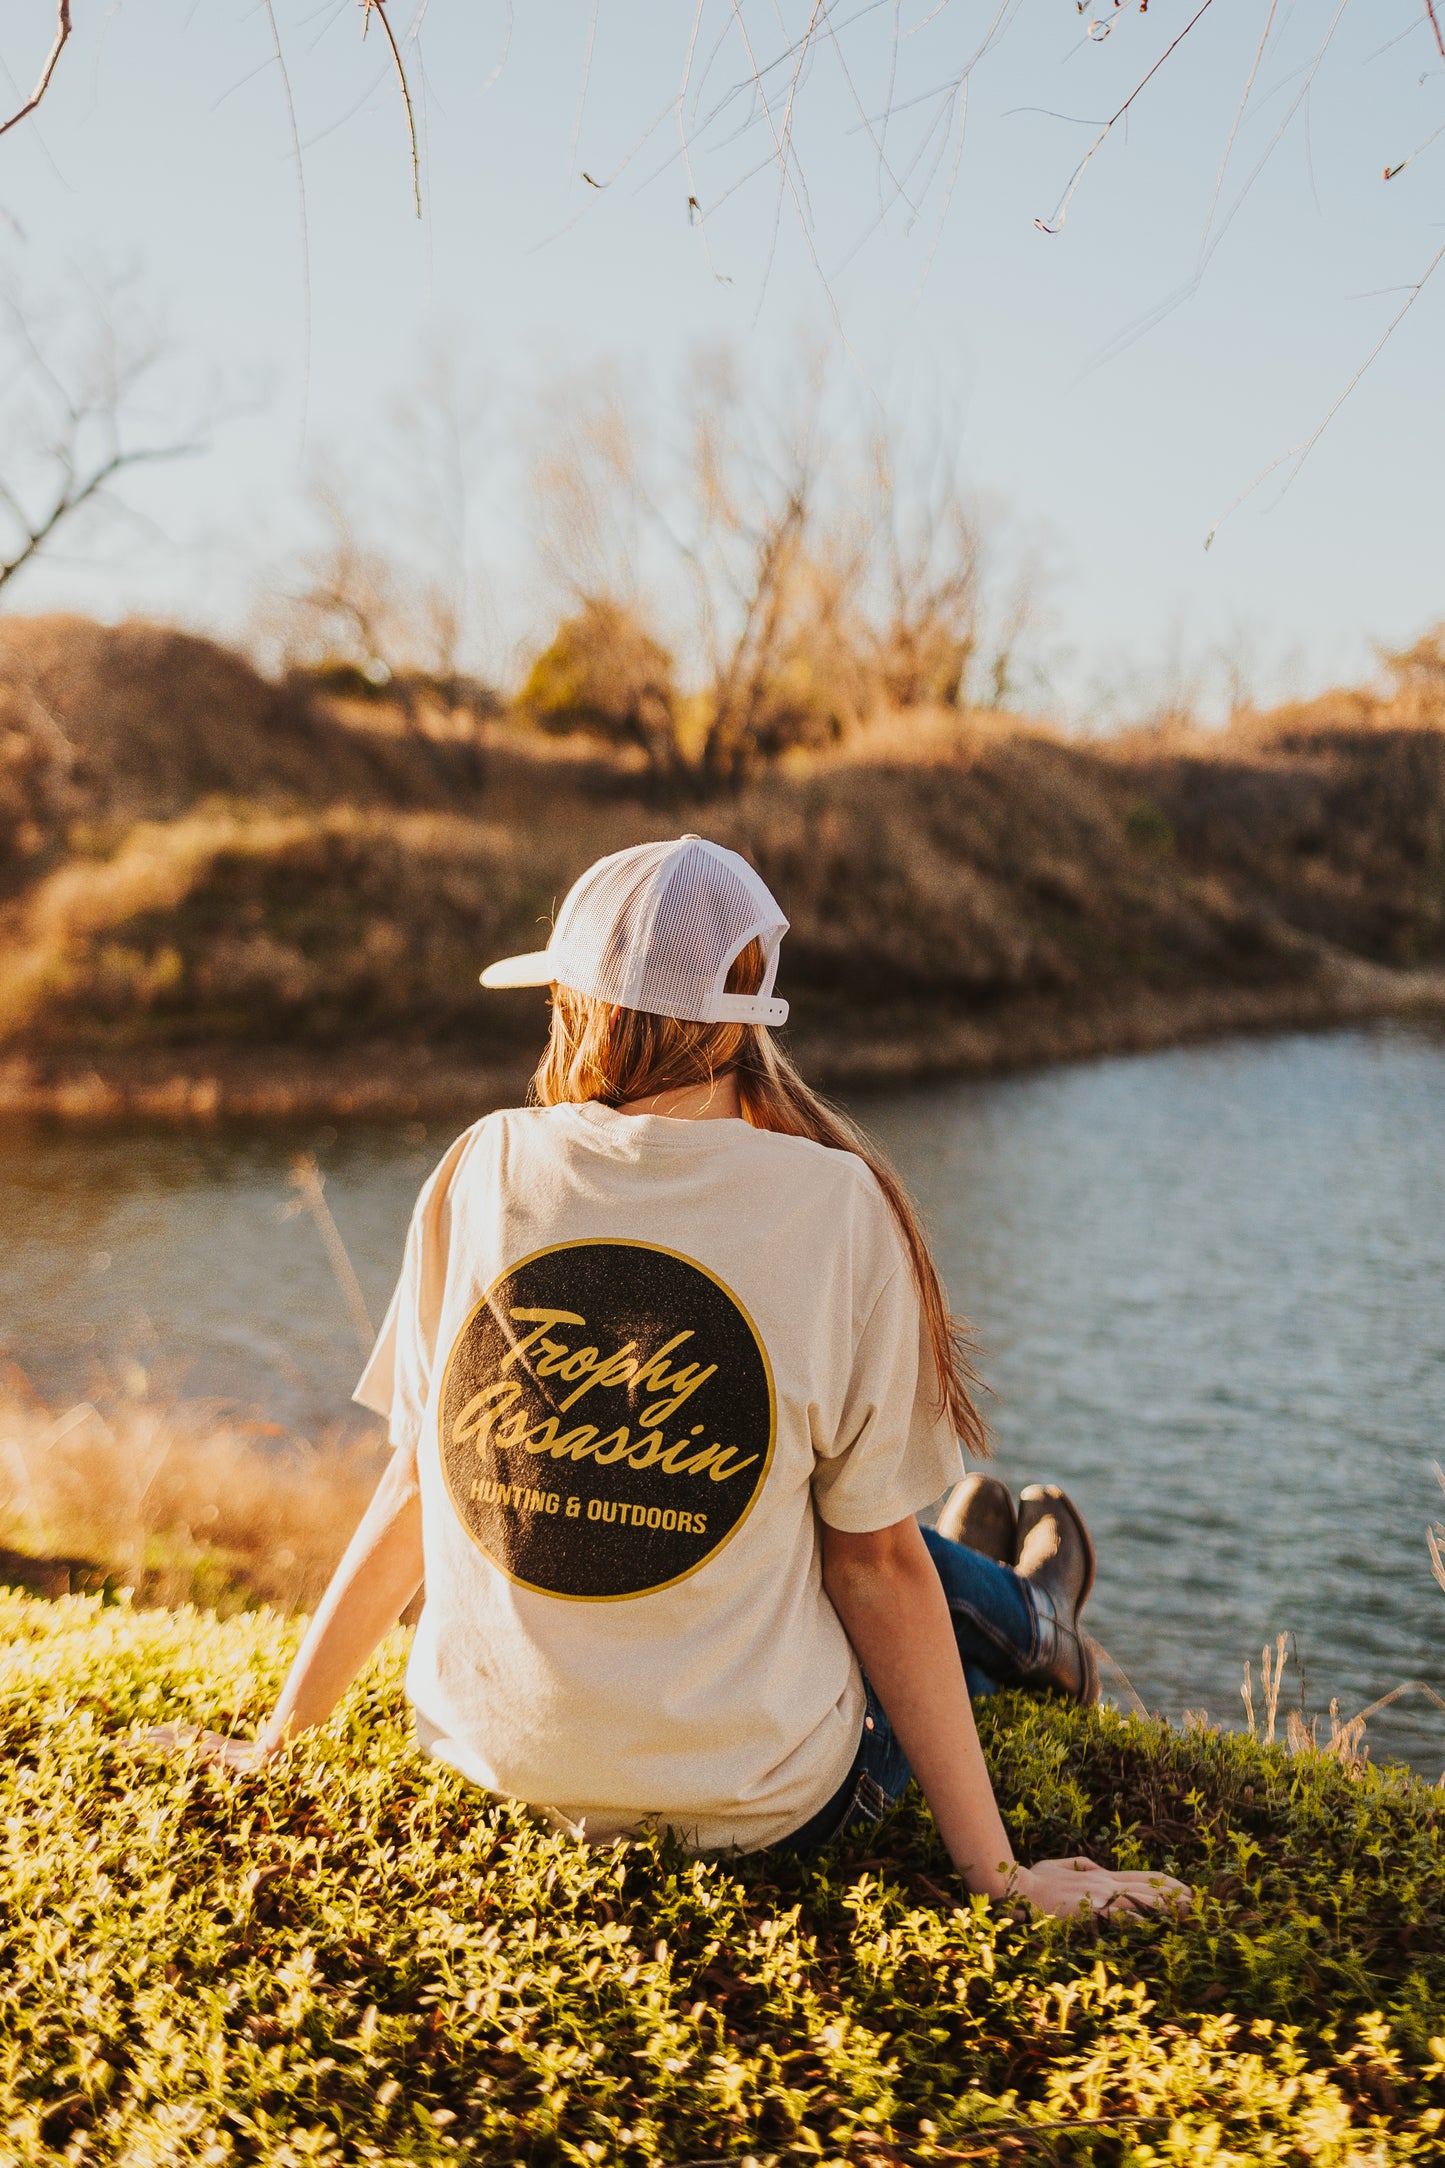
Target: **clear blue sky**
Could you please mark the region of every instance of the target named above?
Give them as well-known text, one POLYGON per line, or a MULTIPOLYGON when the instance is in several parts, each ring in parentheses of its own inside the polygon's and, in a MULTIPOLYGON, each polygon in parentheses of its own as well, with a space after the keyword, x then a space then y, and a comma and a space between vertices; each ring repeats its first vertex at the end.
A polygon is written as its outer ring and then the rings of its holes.
MULTIPOLYGON (((947 158, 913 218, 896 204, 879 219, 880 153, 860 118, 884 111, 892 62, 893 4, 835 8, 848 75, 825 38, 798 93, 797 134, 811 228, 778 189, 764 125, 742 99, 707 117, 748 66, 731 0, 703 0, 689 133, 703 230, 689 220, 675 109, 692 12, 678 0, 532 1, 508 21, 497 0, 431 0, 412 65, 422 123, 425 218, 413 218, 403 119, 376 25, 363 48, 359 7, 274 0, 304 149, 308 303, 297 179, 267 10, 248 0, 149 0, 146 7, 77 3, 78 27, 39 119, 0 139, 0 250, 12 287, 53 292, 74 266, 98 280, 135 268, 177 335, 176 403, 214 381, 245 402, 202 457, 133 485, 169 541, 124 534, 16 584, 11 607, 146 608, 225 628, 243 620, 257 578, 295 545, 300 468, 316 453, 363 473, 390 401, 430 341, 449 336, 489 387, 505 437, 518 400, 541 378, 614 362, 665 387, 702 342, 730 340, 760 385, 784 386, 804 339, 846 340, 845 370, 885 399, 958 415, 970 471, 1046 549, 1056 679, 1075 709, 1139 672, 1157 678, 1169 653, 1240 652, 1262 681, 1308 687, 1368 668, 1372 642, 1402 642, 1445 613, 1445 267, 1285 493, 1266 484, 1203 550, 1208 529, 1268 462, 1315 427, 1445 236, 1445 138, 1387 186, 1380 175, 1445 120, 1445 74, 1419 0, 1348 6, 1302 106, 1225 234, 1197 292, 1129 343, 1119 340, 1191 277, 1221 155, 1270 1, 1218 0, 1095 158, 1059 235, 1039 233, 1092 133, 1194 11, 1198 0, 1157 0, 1095 40, 1070 0, 955 0, 900 45, 887 157, 905 162, 942 83, 1000 11, 1003 33, 972 75, 962 159, 946 202, 947 158)), ((1295 0, 1261 68, 1220 203, 1227 211, 1297 96, 1338 0, 1295 0)), ((502 640, 524 631, 529 577, 516 486, 499 482, 481 523, 502 640)), ((51 30, 48 0, 18 0, 6 13, 0 61, 28 83, 51 30)), ((810 9, 782 1, 739 9, 763 61, 810 9)))

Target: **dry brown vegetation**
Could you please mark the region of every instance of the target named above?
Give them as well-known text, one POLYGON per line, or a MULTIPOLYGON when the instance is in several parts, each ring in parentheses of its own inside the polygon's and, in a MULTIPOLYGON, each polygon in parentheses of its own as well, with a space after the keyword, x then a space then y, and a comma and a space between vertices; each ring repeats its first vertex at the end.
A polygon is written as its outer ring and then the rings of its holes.
POLYGON ((309 1610, 323 1590, 379 1476, 384 1447, 337 1439, 316 1444, 283 1434, 278 1426, 202 1405, 165 1407, 115 1391, 58 1411, 44 1405, 12 1366, 0 1381, 0 1584, 28 1586, 48 1596, 109 1586, 132 1588, 142 1602, 172 1606, 193 1601, 224 1611, 257 1602, 309 1610))
POLYGON ((1426 652, 1401 667, 1395 697, 1348 694, 1213 733, 1175 731, 1087 745, 1000 716, 937 708, 884 716, 821 754, 796 751, 737 788, 699 798, 692 784, 661 795, 642 755, 580 736, 558 744, 508 718, 474 725, 466 743, 424 737, 376 703, 342 703, 271 684, 219 646, 149 627, 12 619, 0 626, 0 833, 4 839, 0 1003, 9 1104, 188 1111, 346 1103, 381 1111, 516 1090, 541 1031, 541 996, 480 996, 475 973, 489 956, 536 944, 573 876, 599 852, 692 825, 747 852, 784 899, 793 923, 785 967, 797 1050, 833 1082, 1147 1045, 1214 1029, 1315 1022, 1440 1002, 1445 970, 1445 731, 1426 652))
POLYGON ((340 801, 359 805, 448 804, 458 784, 475 787, 476 767, 443 738, 419 740, 382 715, 348 727, 345 707, 312 700, 303 685, 268 682, 240 655, 210 640, 139 622, 107 627, 77 616, 0 617, 0 893, 13 893, 70 855, 111 851, 136 819, 170 819, 209 799, 309 806, 340 801))
POLYGON ((1393 967, 1438 966, 1445 958, 1445 634, 1438 629, 1404 653, 1386 658, 1395 684, 1388 698, 1354 690, 1237 721, 1226 737, 1186 730, 1120 741, 1114 756, 1164 817, 1184 866, 1217 874, 1254 907, 1276 910, 1305 936, 1393 967))

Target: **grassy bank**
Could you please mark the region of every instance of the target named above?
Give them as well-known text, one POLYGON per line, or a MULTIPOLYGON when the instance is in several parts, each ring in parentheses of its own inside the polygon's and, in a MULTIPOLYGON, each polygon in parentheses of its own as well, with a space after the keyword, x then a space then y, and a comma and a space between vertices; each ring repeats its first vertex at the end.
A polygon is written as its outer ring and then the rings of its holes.
POLYGON ((1338 2167, 1439 2159, 1445 2119, 1445 1859, 1438 1794, 1411 1778, 1208 1733, 1000 1698, 983 1713, 984 1742, 1017 1844, 1175 1870, 1200 1890, 1191 1918, 1099 1928, 1015 1919, 959 1894, 925 1815, 909 1803, 863 1847, 808 1869, 690 1864, 659 1844, 584 1854, 410 1752, 400 1695, 401 1633, 326 1734, 253 1781, 133 1752, 131 1730, 162 1718, 245 1726, 273 1692, 299 1628, 267 1612, 232 1618, 0 1597, 4 1901, 0 1922, 0 2128, 6 2160, 127 2163, 572 2162, 1006 2160, 1338 2167))
POLYGON ((793 920, 784 969, 795 1052, 820 1081, 840 1085, 1149 1047, 1223 1031, 1311 1026, 1402 1013, 1445 1013, 1445 723, 1432 706, 1351 695, 1208 734, 1182 732, 1090 745, 995 715, 918 711, 879 720, 826 752, 790 755, 727 795, 662 797, 625 752, 528 734, 513 717, 470 723, 466 738, 426 737, 375 700, 359 707, 268 685, 224 649, 148 629, 9 620, 0 650, 0 1109, 73 1115, 406 1114, 474 1107, 516 1094, 544 1029, 541 996, 482 997, 475 980, 483 959, 537 943, 575 873, 601 852, 692 826, 748 853, 775 887, 793 920))

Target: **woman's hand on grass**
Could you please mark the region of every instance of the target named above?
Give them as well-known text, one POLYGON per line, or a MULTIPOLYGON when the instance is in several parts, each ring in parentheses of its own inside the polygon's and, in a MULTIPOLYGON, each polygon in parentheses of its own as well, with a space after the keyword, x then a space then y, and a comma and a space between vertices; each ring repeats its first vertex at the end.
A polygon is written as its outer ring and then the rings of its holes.
POLYGON ((315 1613, 278 1700, 258 1739, 247 1741, 184 1725, 158 1725, 142 1735, 138 1743, 159 1752, 185 1751, 239 1774, 254 1774, 290 1740, 324 1723, 350 1684, 422 1584, 424 1564, 419 1492, 414 1451, 397 1449, 379 1483, 377 1490, 315 1613))
POLYGON ((254 1774, 279 1751, 278 1746, 264 1737, 250 1740, 219 1734, 188 1725, 169 1724, 151 1728, 140 1737, 140 1744, 159 1752, 189 1751, 200 1759, 226 1768, 238 1774, 254 1774))
POLYGON ((1063 1918, 1075 1918, 1088 1911, 1111 1919, 1155 1910, 1188 1911, 1193 1892, 1179 1880, 1156 1871, 1108 1870, 1083 1857, 1044 1861, 1033 1867, 1016 1869, 1009 1880, 1009 1894, 1023 1899, 1038 1910, 1063 1918))

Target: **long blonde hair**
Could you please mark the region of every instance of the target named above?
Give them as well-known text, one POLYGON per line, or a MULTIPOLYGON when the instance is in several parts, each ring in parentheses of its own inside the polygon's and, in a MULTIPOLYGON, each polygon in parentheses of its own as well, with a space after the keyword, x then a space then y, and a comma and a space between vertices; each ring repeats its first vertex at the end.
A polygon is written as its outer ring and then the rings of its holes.
MULTIPOLYGON (((937 1376, 940 1413, 945 1411, 966 1448, 978 1459, 991 1454, 989 1435, 973 1396, 979 1386, 970 1328, 952 1315, 920 1219, 898 1176, 852 1121, 813 1092, 765 1028, 735 1023, 697 1023, 619 1007, 578 994, 558 984, 553 988, 550 1038, 529 1089, 532 1103, 544 1106, 595 1101, 615 1107, 733 1074, 737 1080, 744 1118, 755 1128, 800 1137, 859 1156, 872 1172, 892 1212, 910 1262, 937 1376)), ((761 944, 754 940, 736 958, 727 978, 728 991, 753 994, 760 987, 766 962, 761 944)))

